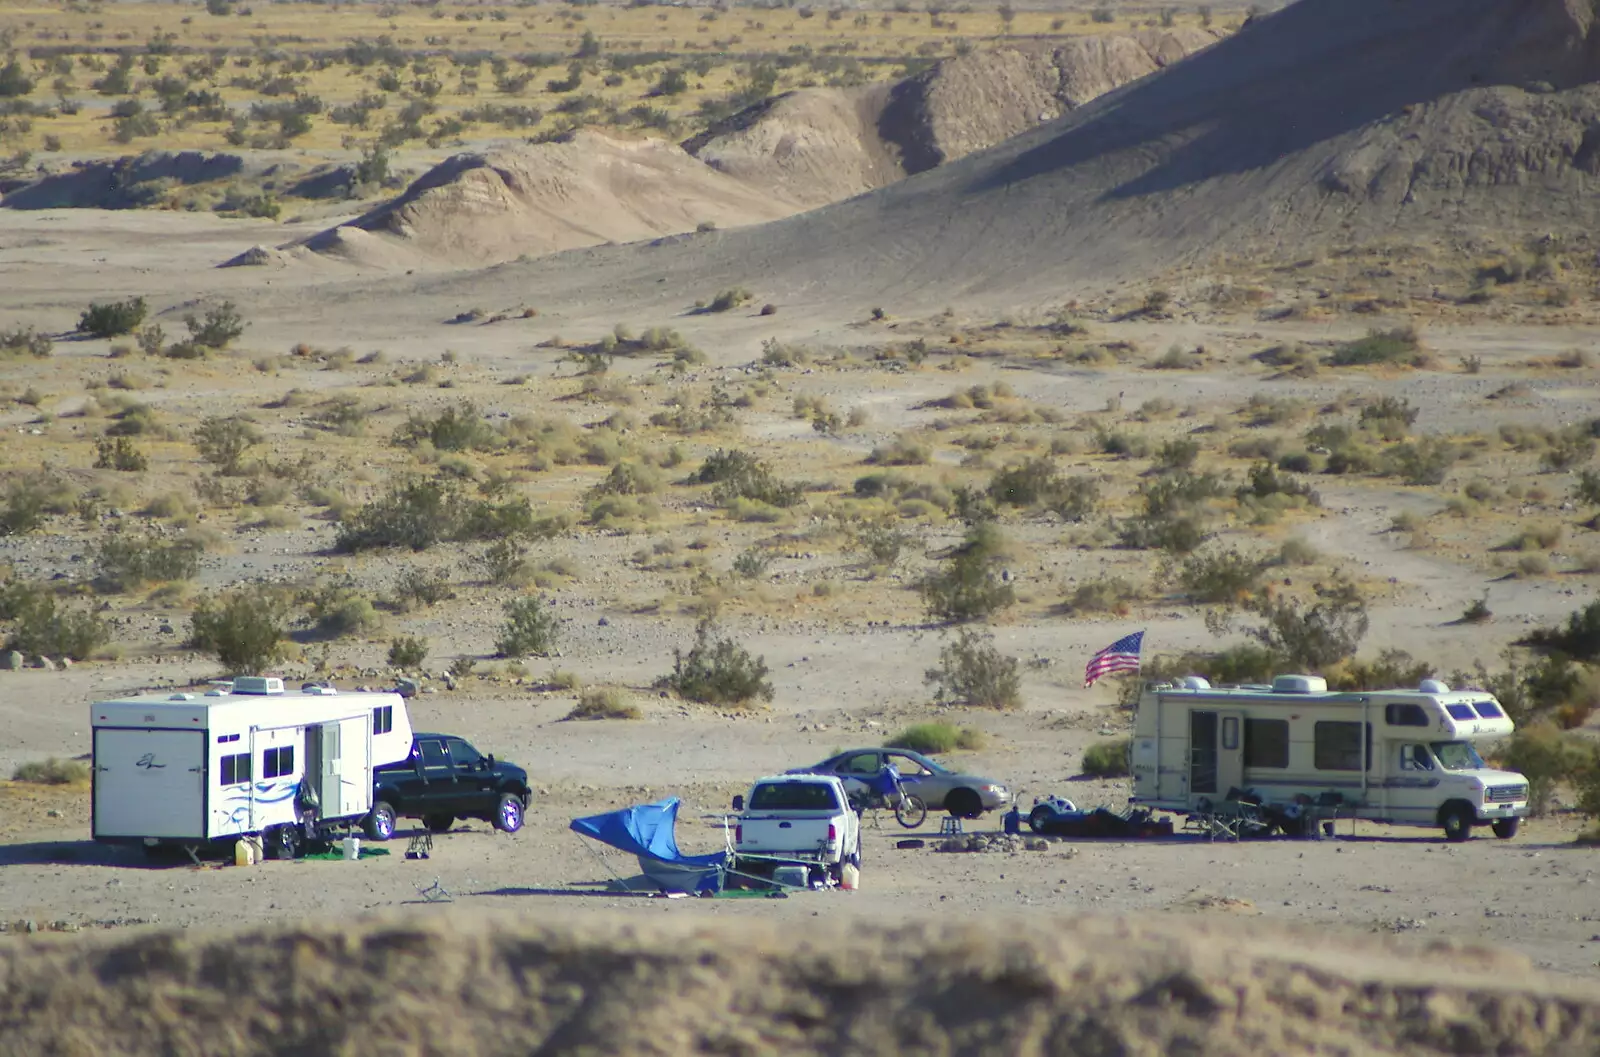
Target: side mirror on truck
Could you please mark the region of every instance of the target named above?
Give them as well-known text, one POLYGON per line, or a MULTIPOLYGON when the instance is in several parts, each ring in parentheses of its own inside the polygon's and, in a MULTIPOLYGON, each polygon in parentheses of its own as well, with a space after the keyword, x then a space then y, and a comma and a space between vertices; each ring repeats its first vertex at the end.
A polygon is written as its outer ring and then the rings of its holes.
POLYGON ((738 812, 744 810, 744 797, 741 795, 735 795, 732 799, 731 806, 733 811, 738 812))

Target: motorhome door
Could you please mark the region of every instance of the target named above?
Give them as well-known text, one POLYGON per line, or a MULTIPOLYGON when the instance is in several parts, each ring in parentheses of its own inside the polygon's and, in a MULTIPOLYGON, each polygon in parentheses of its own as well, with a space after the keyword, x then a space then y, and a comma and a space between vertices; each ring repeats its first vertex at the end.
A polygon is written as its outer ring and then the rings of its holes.
POLYGON ((1218 713, 1214 711, 1191 711, 1190 716, 1189 776, 1189 788, 1192 795, 1214 796, 1217 792, 1218 778, 1218 756, 1217 751, 1218 713))
POLYGON ((1217 790, 1225 797, 1231 790, 1243 788, 1243 765, 1244 717, 1241 712, 1218 712, 1217 790))

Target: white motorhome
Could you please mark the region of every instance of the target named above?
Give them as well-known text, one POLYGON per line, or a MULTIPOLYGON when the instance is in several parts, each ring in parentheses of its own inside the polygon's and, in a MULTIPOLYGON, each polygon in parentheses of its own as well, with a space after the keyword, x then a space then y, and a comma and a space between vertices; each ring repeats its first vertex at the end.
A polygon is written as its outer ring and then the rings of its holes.
POLYGON ((1511 838, 1528 809, 1528 782, 1521 774, 1491 769, 1481 760, 1474 743, 1511 734, 1514 724, 1491 694, 1481 691, 1455 691, 1433 679, 1412 690, 1328 692, 1325 680, 1314 676, 1279 676, 1272 685, 1214 688, 1199 677, 1146 686, 1139 700, 1131 757, 1135 803, 1175 812, 1203 813, 1240 792, 1252 794, 1269 808, 1290 808, 1287 817, 1299 817, 1299 809, 1321 807, 1338 816, 1399 825, 1441 827, 1450 840, 1465 840, 1475 825, 1491 825, 1497 837, 1511 838))
POLYGON ((413 737, 404 699, 397 693, 340 694, 330 688, 313 686, 287 693, 280 678, 242 677, 206 693, 147 694, 92 704, 90 717, 93 741, 92 836, 96 841, 180 846, 193 850, 211 841, 261 834, 270 851, 283 856, 298 854, 304 832, 296 796, 303 778, 317 794, 312 831, 324 836, 350 828, 371 810, 374 767, 408 758, 413 737))

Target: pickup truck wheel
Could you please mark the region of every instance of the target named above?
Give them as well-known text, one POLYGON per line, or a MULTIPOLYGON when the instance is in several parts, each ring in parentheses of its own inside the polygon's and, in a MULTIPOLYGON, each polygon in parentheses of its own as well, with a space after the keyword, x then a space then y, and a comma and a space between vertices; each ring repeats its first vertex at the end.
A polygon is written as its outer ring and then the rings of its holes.
POLYGON ((383 842, 388 840, 393 836, 396 829, 396 811, 388 802, 378 801, 373 806, 369 814, 363 823, 363 830, 370 841, 383 842))
POLYGON ((447 832, 453 825, 456 818, 452 815, 430 815, 423 818, 424 826, 430 831, 436 833, 447 832))
POLYGON ((499 799, 493 821, 495 828, 508 833, 516 833, 523 825, 523 801, 514 794, 507 793, 502 795, 499 799))
POLYGON ((970 789, 962 788, 950 792, 945 798, 945 808, 949 814, 955 817, 969 819, 976 819, 981 817, 983 813, 982 801, 977 792, 970 789))
POLYGON ((1441 821, 1446 839, 1451 842, 1464 842, 1470 837, 1474 820, 1472 809, 1465 805, 1458 804, 1445 809, 1441 821))
POLYGON ((1495 836, 1500 839, 1512 839, 1518 832, 1520 819, 1512 817, 1493 821, 1492 830, 1495 836))

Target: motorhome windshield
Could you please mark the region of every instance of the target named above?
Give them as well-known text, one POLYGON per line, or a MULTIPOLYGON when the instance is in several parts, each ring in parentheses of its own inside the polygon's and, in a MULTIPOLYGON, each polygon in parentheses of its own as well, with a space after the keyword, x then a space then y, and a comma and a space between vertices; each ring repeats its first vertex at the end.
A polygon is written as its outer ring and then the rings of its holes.
POLYGON ((1461 741, 1431 742, 1431 748, 1442 766, 1447 770, 1456 771, 1481 769, 1485 768, 1485 763, 1469 742, 1461 741))

